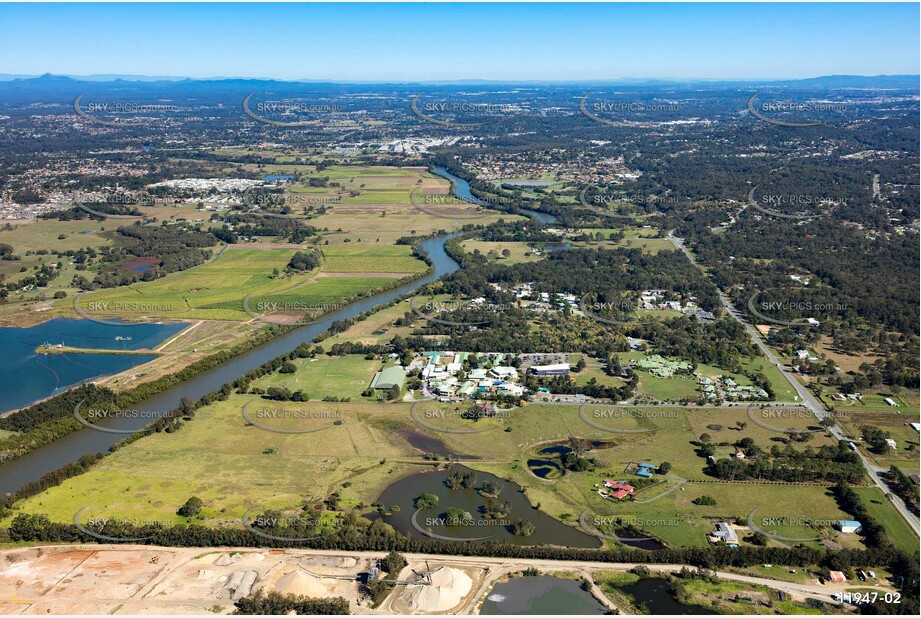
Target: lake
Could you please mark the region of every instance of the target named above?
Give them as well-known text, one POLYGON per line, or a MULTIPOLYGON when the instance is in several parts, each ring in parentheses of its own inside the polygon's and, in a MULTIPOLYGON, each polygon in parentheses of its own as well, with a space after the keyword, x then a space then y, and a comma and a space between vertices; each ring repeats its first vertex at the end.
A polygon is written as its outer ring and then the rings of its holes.
MULTIPOLYGON (((502 488, 497 500, 501 502, 509 501, 511 508, 509 515, 500 519, 508 523, 520 518, 533 523, 535 530, 531 536, 514 535, 502 522, 484 517, 481 510, 486 500, 475 488, 451 490, 445 482, 451 471, 441 470, 413 474, 398 480, 386 488, 376 501, 388 506, 399 505, 400 509, 382 519, 400 532, 413 538, 425 538, 430 535, 443 540, 486 540, 524 545, 550 544, 571 547, 596 548, 601 547, 601 541, 595 537, 559 521, 532 506, 517 484, 481 471, 476 471, 476 488, 481 487, 484 481, 492 481, 502 488), (471 514, 473 518, 470 524, 451 526, 441 522, 448 507, 458 507, 471 514), (414 501, 421 493, 434 493, 439 499, 438 507, 416 511, 414 501)), ((468 471, 466 467, 458 465, 454 469, 468 471)))
POLYGON ((565 579, 551 576, 540 576, 520 576, 495 585, 483 603, 480 611, 480 615, 519 615, 523 614, 542 615, 604 615, 607 609, 587 591, 583 589, 581 581, 565 579))
POLYGON ((185 323, 163 324, 128 324, 121 326, 102 324, 88 320, 57 318, 29 328, 0 328, 0 348, 5 352, 0 359, 0 371, 5 376, 15 376, 15 380, 5 378, 0 384, 0 413, 26 407, 39 400, 49 397, 87 380, 124 371, 152 360, 155 356, 90 354, 36 354, 34 349, 46 343, 85 348, 124 350, 150 349, 186 327, 185 323))

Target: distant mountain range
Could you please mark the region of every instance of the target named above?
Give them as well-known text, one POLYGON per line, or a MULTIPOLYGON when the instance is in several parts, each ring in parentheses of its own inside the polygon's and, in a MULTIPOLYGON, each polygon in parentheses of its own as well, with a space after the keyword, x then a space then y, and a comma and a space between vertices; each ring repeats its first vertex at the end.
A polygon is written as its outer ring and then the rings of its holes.
POLYGON ((264 78, 227 77, 201 78, 108 74, 98 74, 83 76, 46 74, 39 76, 0 74, 0 82, 13 82, 26 86, 44 84, 76 84, 81 82, 104 83, 162 83, 193 82, 218 86, 231 84, 256 86, 266 84, 362 85, 449 86, 553 85, 571 86, 686 87, 697 86, 720 87, 731 87, 736 86, 826 88, 918 88, 921 83, 921 75, 883 75, 871 76, 849 75, 832 75, 800 79, 778 78, 771 79, 759 78, 719 79, 695 78, 625 78, 561 81, 531 80, 445 80, 395 82, 391 81, 339 81, 303 79, 299 80, 280 80, 264 78))

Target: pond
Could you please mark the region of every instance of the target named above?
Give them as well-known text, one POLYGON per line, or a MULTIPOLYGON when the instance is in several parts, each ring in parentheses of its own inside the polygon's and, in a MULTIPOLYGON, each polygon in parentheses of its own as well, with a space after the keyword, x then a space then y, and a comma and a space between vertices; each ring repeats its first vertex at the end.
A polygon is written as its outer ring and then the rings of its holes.
MULTIPOLYGON (((595 548, 602 546, 600 539, 565 524, 532 506, 517 484, 480 471, 475 471, 476 481, 473 488, 452 490, 445 484, 452 470, 439 469, 410 475, 395 482, 386 488, 376 501, 388 506, 399 505, 399 511, 383 516, 383 520, 400 532, 412 538, 433 538, 458 541, 486 540, 525 545, 547 544, 572 547, 595 548), (488 499, 478 491, 486 480, 500 486, 501 491, 496 500, 501 503, 507 502, 511 505, 508 515, 491 519, 484 516, 483 509, 488 499), (448 507, 454 507, 470 514, 471 519, 458 525, 447 525, 446 516, 448 507), (417 510, 414 505, 414 499, 424 493, 438 495, 438 504, 435 508, 417 510), (534 525, 534 532, 529 536, 514 535, 511 529, 513 521, 522 519, 534 525)), ((464 466, 458 465, 451 468, 462 472, 474 472, 464 466)))
POLYGON ((706 608, 682 603, 674 597, 672 586, 667 580, 656 577, 644 577, 633 583, 621 585, 617 588, 632 597, 635 605, 644 605, 650 615, 710 615, 718 613, 706 608))
POLYGON ((602 615, 607 612, 606 608, 587 591, 582 588, 582 582, 550 576, 521 576, 496 584, 483 603, 480 611, 480 615, 519 615, 523 614, 546 615, 602 615))

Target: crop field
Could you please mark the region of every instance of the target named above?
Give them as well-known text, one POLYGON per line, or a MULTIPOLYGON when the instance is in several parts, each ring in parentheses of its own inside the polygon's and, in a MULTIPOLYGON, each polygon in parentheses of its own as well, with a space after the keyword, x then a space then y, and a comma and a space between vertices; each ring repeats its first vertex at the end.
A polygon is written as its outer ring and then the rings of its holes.
POLYGON ((323 268, 327 272, 417 273, 425 271, 427 267, 425 263, 412 256, 412 247, 405 245, 397 245, 393 246, 383 245, 369 246, 364 243, 358 244, 350 244, 332 245, 324 248, 323 253, 325 258, 323 268))
MULTIPOLYGON (((283 270, 297 249, 255 249, 241 245, 231 247, 212 262, 150 282, 140 282, 131 286, 96 291, 81 298, 79 306, 92 315, 119 315, 135 318, 146 317, 227 320, 248 320, 252 317, 243 310, 242 300, 249 295, 261 302, 295 303, 299 306, 334 306, 390 284, 395 275, 375 276, 316 276, 312 273, 273 277, 273 269, 283 270), (131 303, 136 303, 139 309, 132 309, 131 303)), ((368 259, 362 256, 341 255, 337 267, 358 275, 368 259)), ((424 268, 424 263, 413 258, 394 256, 397 262, 389 262, 390 258, 383 258, 383 268, 409 268, 407 259, 424 268)), ((57 302, 62 310, 72 307, 72 300, 57 302)))

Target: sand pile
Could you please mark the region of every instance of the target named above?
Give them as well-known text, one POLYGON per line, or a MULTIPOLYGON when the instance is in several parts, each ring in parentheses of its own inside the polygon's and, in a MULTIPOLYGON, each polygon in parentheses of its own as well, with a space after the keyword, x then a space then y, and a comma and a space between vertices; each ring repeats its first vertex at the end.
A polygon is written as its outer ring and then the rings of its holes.
POLYGON ((411 611, 434 612, 443 612, 455 608, 471 590, 473 581, 466 573, 461 570, 442 566, 431 573, 431 585, 424 585, 412 586, 404 598, 407 606, 411 611))
POLYGON ((300 569, 297 569, 284 575, 275 583, 274 588, 278 592, 286 594, 305 595, 303 596, 322 598, 328 595, 329 591, 320 578, 314 576, 300 569))

